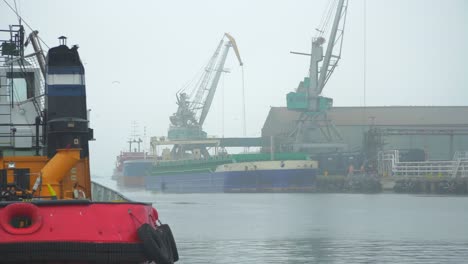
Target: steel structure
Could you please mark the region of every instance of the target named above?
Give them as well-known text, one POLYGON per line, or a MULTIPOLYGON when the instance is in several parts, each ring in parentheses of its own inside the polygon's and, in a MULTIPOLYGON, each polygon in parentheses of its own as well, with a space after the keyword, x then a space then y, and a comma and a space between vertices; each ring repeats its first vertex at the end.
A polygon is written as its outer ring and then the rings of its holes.
POLYGON ((296 126, 291 132, 289 136, 289 143, 295 151, 311 149, 330 148, 340 149, 346 146, 343 142, 341 135, 327 116, 327 112, 332 106, 333 100, 321 95, 324 88, 338 64, 341 54, 343 39, 347 10, 348 0, 332 0, 332 4, 324 17, 322 25, 317 29, 318 33, 316 37, 312 40, 311 54, 291 52, 295 54, 306 55, 310 56, 310 61, 309 76, 302 81, 296 91, 287 94, 287 107, 291 110, 300 111, 301 113, 296 126), (312 139, 307 135, 309 130, 318 130, 320 135, 319 138, 312 139), (325 42, 326 44, 325 34, 329 31, 330 33, 326 50, 324 56, 323 52, 325 42), (328 27, 334 9, 335 11, 331 30, 328 27))
POLYGON ((23 25, 12 25, 7 29, 0 29, 0 113, 0 147, 5 154, 15 148, 29 148, 34 146, 36 155, 38 155, 44 144, 41 126, 43 125, 45 75, 43 69, 45 70, 45 66, 44 55, 37 40, 37 31, 34 32, 34 36, 26 37, 23 25), (36 42, 38 49, 35 49, 34 53, 25 55, 26 47, 25 40, 27 44, 30 39, 36 42))
MULTIPOLYGON (((243 65, 237 45, 234 38, 226 32, 219 43, 215 51, 204 70, 202 75, 198 82, 190 89, 184 89, 176 94, 178 109, 170 118, 170 125, 168 133, 168 138, 175 141, 198 140, 202 140, 207 138, 207 134, 202 127, 207 117, 222 73, 225 72, 224 65, 230 48, 234 49, 236 55, 240 65, 243 65)), ((176 144, 173 149, 174 154, 181 153, 192 149, 184 149, 182 145, 176 144)), ((204 156, 208 155, 207 151, 202 148, 201 151, 204 156)))

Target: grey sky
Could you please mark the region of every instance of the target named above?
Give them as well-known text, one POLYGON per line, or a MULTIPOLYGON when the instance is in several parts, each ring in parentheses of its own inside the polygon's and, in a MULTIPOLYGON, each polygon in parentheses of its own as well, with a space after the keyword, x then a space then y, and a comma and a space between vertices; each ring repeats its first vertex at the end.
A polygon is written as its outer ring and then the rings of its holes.
MULTIPOLYGON (((288 54, 290 50, 309 52, 311 40, 328 0, 250 1, 90 1, 45 1, 17 0, 20 12, 29 24, 40 31, 40 35, 51 47, 58 44, 57 36, 64 35, 69 38, 68 44, 78 44, 85 65, 88 96, 88 107, 92 109, 91 122, 97 141, 91 143, 92 173, 110 176, 116 155, 127 146, 126 141, 130 134, 132 121, 138 121, 141 135, 145 126, 148 137, 166 135, 169 122, 168 117, 176 110, 175 93, 194 77, 207 62, 224 32, 230 32, 236 39, 244 62, 247 114, 247 136, 259 136, 270 106, 285 106, 285 94, 293 90, 308 71, 308 57, 288 54)), ((367 0, 367 79, 366 104, 370 106, 387 105, 466 105, 468 76, 465 64, 468 60, 468 2, 463 0, 367 0)), ((333 98, 335 106, 363 106, 363 0, 349 0, 348 16, 343 47, 342 60, 324 91, 325 95, 333 98)), ((211 135, 221 135, 222 90, 224 86, 224 104, 225 136, 241 136, 241 71, 232 52, 225 66, 233 71, 221 81, 204 128, 211 135)), ((0 1, 0 21, 3 28, 16 22, 15 15, 0 1)))

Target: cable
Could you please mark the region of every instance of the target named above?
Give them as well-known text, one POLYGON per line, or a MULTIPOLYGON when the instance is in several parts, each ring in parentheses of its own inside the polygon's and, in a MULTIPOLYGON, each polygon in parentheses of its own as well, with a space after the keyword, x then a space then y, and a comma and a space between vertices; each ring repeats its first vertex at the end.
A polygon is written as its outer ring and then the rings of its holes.
POLYGON ((330 31, 332 26, 330 24, 332 23, 335 11, 336 9, 337 11, 338 1, 340 0, 334 0, 332 3, 331 7, 329 10, 329 12, 327 18, 326 23, 324 26, 323 31, 323 35, 327 36, 328 35, 330 31))
POLYGON ((221 115, 222 119, 221 124, 222 138, 224 138, 225 119, 225 100, 224 102, 225 96, 225 75, 222 75, 222 90, 221 97, 222 95, 221 102, 221 115))
MULTIPOLYGON (((32 27, 23 19, 25 18, 22 18, 9 3, 5 0, 2 1, 16 14, 19 18, 21 18, 21 21, 24 22, 25 25, 32 31, 34 31, 32 27)), ((37 36, 40 41, 49 49, 50 47, 38 36, 37 36)))
POLYGON ((20 13, 21 15, 22 11, 20 0, 18 0, 18 13, 20 13))
POLYGON ((366 86, 367 78, 366 74, 367 68, 367 17, 367 10, 366 6, 367 4, 367 0, 363 0, 363 5, 364 3, 363 10, 363 116, 363 121, 365 125, 367 123, 366 102, 366 86))
MULTIPOLYGON (((242 72, 242 105, 243 125, 243 137, 246 137, 246 112, 245 95, 245 90, 244 73, 244 68, 245 67, 241 66, 242 72)), ((245 147, 244 152, 247 152, 248 150, 248 148, 246 148, 245 147)))
MULTIPOLYGON (((15 10, 18 14, 18 8, 17 5, 16 0, 14 0, 15 10)), ((21 17, 18 15, 17 16, 19 23, 20 25, 21 23, 21 17)))
POLYGON ((320 26, 319 24, 319 31, 316 37, 321 37, 328 34, 328 32, 330 29, 329 25, 333 14, 334 9, 335 10, 338 3, 338 0, 330 0, 328 7, 325 11, 323 17, 321 24, 320 26))
POLYGON ((364 0, 364 7, 363 22, 364 26, 363 35, 364 40, 363 43, 363 52, 364 50, 363 59, 364 65, 363 69, 364 69, 363 73, 364 85, 364 96, 363 100, 364 108, 366 105, 366 79, 367 57, 366 59, 367 51, 367 21, 366 17, 367 15, 366 0, 364 0))
POLYGON ((325 12, 323 12, 323 13, 317 28, 316 27, 317 32, 318 30, 317 37, 321 35, 321 32, 325 23, 325 22, 327 15, 327 9, 328 11, 331 7, 331 5, 332 1, 330 0, 330 2, 329 0, 325 6, 325 12))

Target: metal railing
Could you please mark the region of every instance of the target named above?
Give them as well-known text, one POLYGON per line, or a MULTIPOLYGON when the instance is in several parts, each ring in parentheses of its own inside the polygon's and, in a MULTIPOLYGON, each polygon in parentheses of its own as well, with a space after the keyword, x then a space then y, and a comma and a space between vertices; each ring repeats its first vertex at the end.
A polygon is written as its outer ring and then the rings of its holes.
POLYGON ((407 162, 399 162, 399 150, 390 150, 388 151, 382 151, 378 153, 378 171, 380 175, 387 176, 401 176, 412 177, 431 176, 460 177, 468 177, 468 152, 456 152, 453 160, 435 161, 407 162))
POLYGON ((91 184, 91 189, 92 199, 93 201, 102 202, 127 202, 131 201, 130 199, 126 197, 122 194, 116 191, 98 183, 92 181, 91 184))

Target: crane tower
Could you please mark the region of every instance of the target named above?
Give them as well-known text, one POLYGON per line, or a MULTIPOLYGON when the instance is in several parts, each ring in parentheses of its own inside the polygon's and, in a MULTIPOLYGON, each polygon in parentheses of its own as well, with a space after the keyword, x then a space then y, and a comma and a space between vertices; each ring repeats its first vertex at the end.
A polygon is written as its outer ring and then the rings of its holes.
POLYGON ((295 151, 307 151, 327 148, 336 149, 344 148, 347 145, 344 144, 340 134, 327 115, 328 110, 332 107, 333 102, 332 98, 325 97, 321 95, 324 88, 341 58, 341 53, 347 9, 348 0, 331 0, 332 4, 322 20, 322 25, 316 29, 318 33, 316 37, 312 40, 311 54, 292 52, 291 53, 310 56, 310 61, 309 76, 304 78, 300 83, 295 92, 291 92, 287 94, 287 109, 300 112, 296 125, 290 133, 287 140, 287 146, 295 151), (329 31, 328 43, 324 36, 329 31), (323 52, 325 42, 327 45, 324 56, 323 52), (333 21, 331 20, 333 11, 334 11, 333 21), (328 26, 331 21, 331 28, 328 26))

